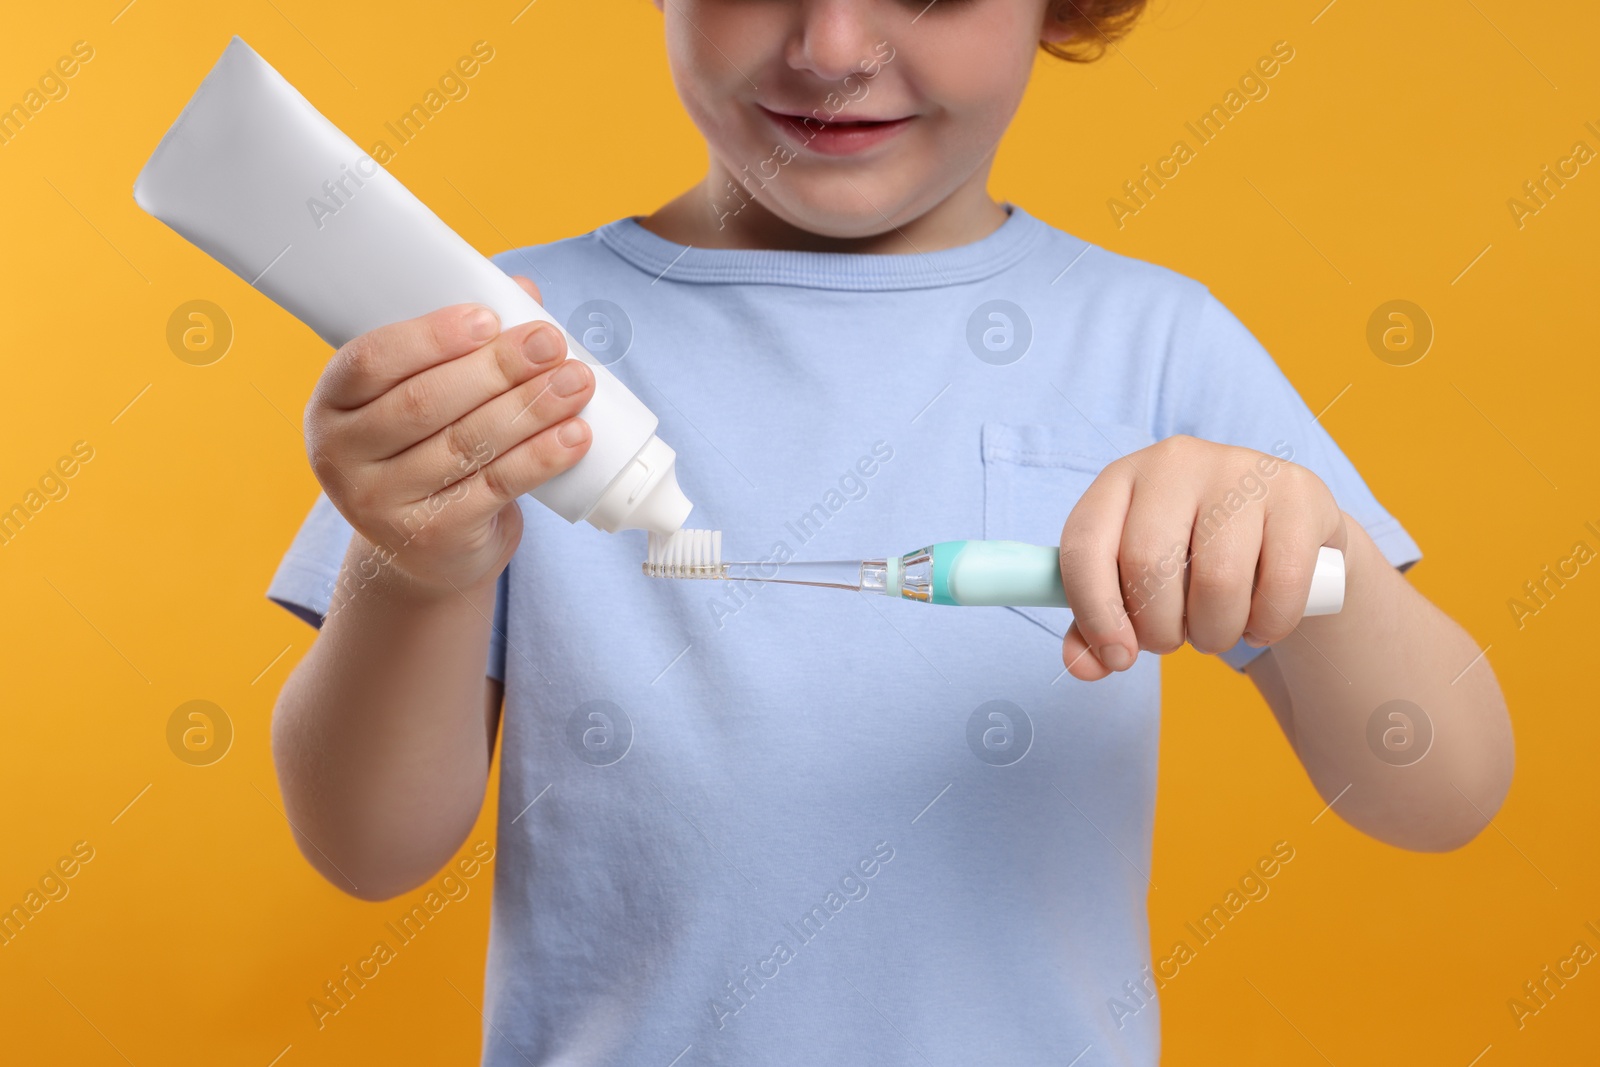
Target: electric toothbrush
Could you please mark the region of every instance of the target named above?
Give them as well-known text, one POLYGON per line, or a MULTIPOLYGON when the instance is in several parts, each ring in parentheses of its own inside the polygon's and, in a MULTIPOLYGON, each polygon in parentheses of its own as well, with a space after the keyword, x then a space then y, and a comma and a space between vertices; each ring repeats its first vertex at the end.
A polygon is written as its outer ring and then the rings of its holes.
MULTIPOLYGON (((1061 581, 1058 548, 1000 540, 963 540, 939 542, 899 556, 865 560, 733 562, 721 559, 721 531, 686 529, 667 537, 651 533, 643 572, 651 577, 753 581, 853 590, 933 604, 968 606, 1070 607, 1061 581)), ((1303 616, 1332 615, 1342 610, 1345 586, 1344 556, 1340 551, 1323 545, 1319 552, 1303 616)))

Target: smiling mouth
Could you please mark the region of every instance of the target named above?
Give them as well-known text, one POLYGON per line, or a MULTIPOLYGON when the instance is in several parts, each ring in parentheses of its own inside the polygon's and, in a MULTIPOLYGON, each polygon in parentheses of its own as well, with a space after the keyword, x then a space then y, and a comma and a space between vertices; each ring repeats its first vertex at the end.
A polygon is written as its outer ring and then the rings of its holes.
POLYGON ((915 116, 908 116, 896 119, 838 118, 824 121, 812 115, 797 115, 779 112, 757 104, 758 109, 772 121, 796 137, 804 145, 828 155, 850 154, 881 142, 910 123, 915 116))

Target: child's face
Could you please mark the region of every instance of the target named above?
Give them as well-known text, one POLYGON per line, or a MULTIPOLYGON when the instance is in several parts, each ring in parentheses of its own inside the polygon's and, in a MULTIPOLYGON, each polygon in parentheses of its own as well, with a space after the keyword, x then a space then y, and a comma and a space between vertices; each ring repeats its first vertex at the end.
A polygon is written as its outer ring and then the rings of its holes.
POLYGON ((1047 14, 1048 0, 782 0, 654 0, 664 10, 669 61, 679 96, 710 147, 710 215, 723 224, 750 200, 795 227, 834 238, 866 237, 919 217, 965 188, 986 198, 984 187, 997 144, 1021 101, 1041 40, 1065 40, 1047 14))

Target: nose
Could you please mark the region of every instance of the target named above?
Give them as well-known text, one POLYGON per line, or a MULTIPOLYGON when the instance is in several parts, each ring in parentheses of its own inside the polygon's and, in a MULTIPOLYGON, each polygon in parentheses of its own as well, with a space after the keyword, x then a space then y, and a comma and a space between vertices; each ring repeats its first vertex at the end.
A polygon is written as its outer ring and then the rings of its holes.
POLYGON ((875 0, 799 0, 795 26, 786 47, 785 59, 793 69, 807 71, 826 81, 840 81, 859 70, 861 64, 874 56, 873 48, 884 38, 876 24, 875 9, 881 5, 875 0))

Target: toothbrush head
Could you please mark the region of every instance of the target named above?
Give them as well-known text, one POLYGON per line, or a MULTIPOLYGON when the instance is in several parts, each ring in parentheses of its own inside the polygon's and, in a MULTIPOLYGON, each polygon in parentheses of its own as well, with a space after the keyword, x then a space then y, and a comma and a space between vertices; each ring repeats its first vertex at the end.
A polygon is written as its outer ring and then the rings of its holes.
POLYGON ((703 578, 716 579, 726 577, 726 568, 722 560, 721 530, 682 529, 667 537, 653 532, 649 534, 647 560, 643 565, 643 571, 646 576, 672 578, 703 578))

